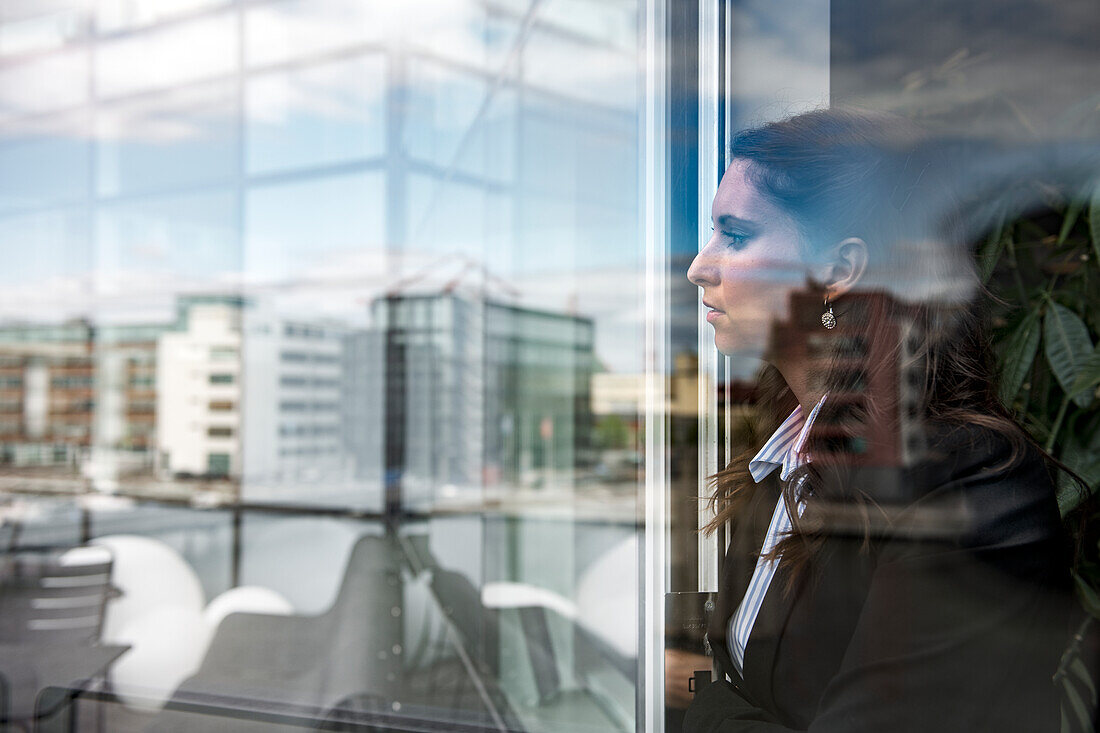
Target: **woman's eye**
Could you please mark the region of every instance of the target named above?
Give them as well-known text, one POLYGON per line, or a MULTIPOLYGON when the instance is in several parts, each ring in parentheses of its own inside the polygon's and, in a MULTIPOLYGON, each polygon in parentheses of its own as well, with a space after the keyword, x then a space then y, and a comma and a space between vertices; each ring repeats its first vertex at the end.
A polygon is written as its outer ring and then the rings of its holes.
POLYGON ((734 249, 742 249, 748 242, 749 236, 745 234, 737 233, 723 232, 724 235, 734 249))
MULTIPOLYGON (((724 230, 720 232, 722 236, 727 242, 728 245, 734 249, 739 250, 744 248, 750 239, 750 235, 725 231, 724 230)), ((711 232, 715 231, 714 225, 710 225, 711 232)))

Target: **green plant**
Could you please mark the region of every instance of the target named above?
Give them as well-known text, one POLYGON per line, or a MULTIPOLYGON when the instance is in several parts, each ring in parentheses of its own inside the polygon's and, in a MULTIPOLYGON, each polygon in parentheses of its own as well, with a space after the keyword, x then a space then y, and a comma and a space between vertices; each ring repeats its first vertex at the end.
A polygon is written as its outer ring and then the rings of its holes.
POLYGON ((979 252, 981 275, 994 296, 994 339, 1001 374, 1000 397, 1035 439, 1088 484, 1085 490, 1064 471, 1058 477, 1058 503, 1063 516, 1078 515, 1079 541, 1085 543, 1083 557, 1073 571, 1078 599, 1088 615, 1067 650, 1055 679, 1063 689, 1063 731, 1092 729, 1090 709, 1097 705, 1097 689, 1081 656, 1083 639, 1100 614, 1100 566, 1095 562, 1100 514, 1095 501, 1088 501, 1100 486, 1100 353, 1100 191, 1066 193, 1036 182, 1037 193, 1044 206, 1024 217, 1000 223, 979 252))

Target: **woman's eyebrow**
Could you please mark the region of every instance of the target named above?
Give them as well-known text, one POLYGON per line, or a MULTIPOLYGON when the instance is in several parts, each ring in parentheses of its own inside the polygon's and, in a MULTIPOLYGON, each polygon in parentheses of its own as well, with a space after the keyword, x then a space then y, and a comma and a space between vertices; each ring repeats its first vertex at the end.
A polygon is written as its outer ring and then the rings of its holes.
POLYGON ((729 228, 738 228, 750 230, 754 230, 758 227, 754 222, 729 214, 718 216, 714 223, 724 229, 729 228))

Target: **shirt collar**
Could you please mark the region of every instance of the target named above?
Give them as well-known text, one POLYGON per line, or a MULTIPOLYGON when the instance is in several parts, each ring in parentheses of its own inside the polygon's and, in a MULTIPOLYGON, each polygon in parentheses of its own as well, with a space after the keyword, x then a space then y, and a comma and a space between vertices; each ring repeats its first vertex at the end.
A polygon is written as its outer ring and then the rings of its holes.
POLYGON ((749 470, 755 482, 759 483, 774 470, 780 468, 780 479, 785 481, 794 470, 809 461, 809 456, 803 453, 803 448, 813 424, 828 394, 827 392, 812 409, 808 418, 804 419, 802 407, 798 405, 768 440, 756 455, 749 463, 749 470))

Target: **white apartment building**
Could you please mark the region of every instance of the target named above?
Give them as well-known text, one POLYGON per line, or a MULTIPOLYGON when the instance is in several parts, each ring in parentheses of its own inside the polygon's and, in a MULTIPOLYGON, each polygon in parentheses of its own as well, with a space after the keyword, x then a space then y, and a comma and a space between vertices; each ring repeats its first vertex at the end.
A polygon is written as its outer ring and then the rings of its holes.
POLYGON ((253 501, 276 501, 322 503, 338 495, 344 502, 345 484, 351 477, 350 456, 342 441, 341 409, 342 351, 347 328, 337 322, 290 318, 263 304, 250 304, 244 314, 243 383, 244 388, 242 499, 253 501))
POLYGON ((162 474, 239 476, 242 469, 241 433, 242 395, 241 324, 242 300, 232 296, 213 296, 181 299, 178 330, 165 332, 158 338, 156 366, 157 399, 156 426, 159 468, 162 474))

